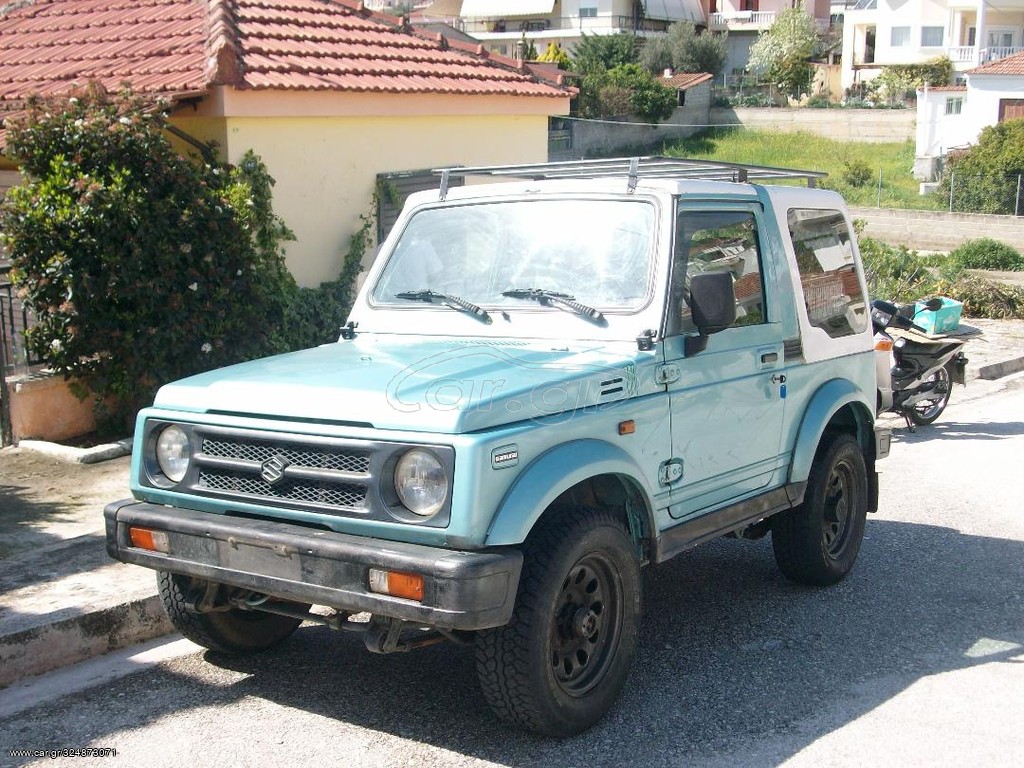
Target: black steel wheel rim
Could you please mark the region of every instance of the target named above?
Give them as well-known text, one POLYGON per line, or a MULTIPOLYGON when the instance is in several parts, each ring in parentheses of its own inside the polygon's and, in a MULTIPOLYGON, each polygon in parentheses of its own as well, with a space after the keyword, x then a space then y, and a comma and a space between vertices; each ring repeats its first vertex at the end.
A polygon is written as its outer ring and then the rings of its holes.
POLYGON ((579 559, 569 570, 557 595, 550 638, 552 672, 560 688, 569 695, 583 696, 602 681, 615 658, 623 623, 623 586, 619 572, 607 557, 599 553, 591 553, 579 559))
POLYGON ((931 378, 933 386, 945 385, 946 391, 933 398, 916 403, 912 406, 921 419, 926 419, 931 418, 938 414, 944 408, 950 397, 951 393, 951 388, 949 375, 946 368, 939 368, 931 378))
POLYGON ((831 470, 825 488, 823 511, 823 546, 831 558, 839 557, 849 542, 853 526, 853 516, 857 501, 855 497, 856 493, 855 477, 853 469, 846 461, 838 462, 831 470))

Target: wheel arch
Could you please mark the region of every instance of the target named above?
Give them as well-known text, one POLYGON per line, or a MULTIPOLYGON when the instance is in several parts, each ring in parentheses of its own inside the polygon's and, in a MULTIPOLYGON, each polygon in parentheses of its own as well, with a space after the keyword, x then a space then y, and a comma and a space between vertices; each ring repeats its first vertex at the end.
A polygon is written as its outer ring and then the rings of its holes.
POLYGON ((813 395, 806 408, 797 434, 790 471, 790 482, 804 482, 808 479, 812 465, 823 435, 830 430, 849 434, 857 440, 868 460, 873 456, 874 440, 873 430, 874 412, 873 406, 863 392, 847 379, 836 378, 824 383, 813 395))
POLYGON ((556 513, 557 501, 568 494, 591 495, 599 503, 621 509, 624 521, 639 548, 651 541, 655 530, 652 497, 642 478, 641 470, 632 457, 619 447, 599 440, 588 439, 565 443, 549 450, 534 460, 519 476, 502 501, 487 534, 486 546, 522 544, 543 516, 556 513))

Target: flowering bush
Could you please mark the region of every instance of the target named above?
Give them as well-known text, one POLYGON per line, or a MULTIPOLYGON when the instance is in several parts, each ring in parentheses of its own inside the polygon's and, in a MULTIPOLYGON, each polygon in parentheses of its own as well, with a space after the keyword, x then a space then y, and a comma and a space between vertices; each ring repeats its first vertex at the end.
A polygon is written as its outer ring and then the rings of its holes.
POLYGON ((285 308, 298 289, 285 267, 279 242, 290 235, 269 205, 272 181, 259 159, 249 153, 236 168, 215 160, 211 148, 192 158, 179 155, 166 136, 162 110, 126 92, 112 98, 93 86, 69 98, 29 102, 24 118, 8 127, 8 152, 19 162, 27 183, 11 189, 0 207, 0 239, 13 263, 12 275, 24 300, 38 315, 38 325, 26 333, 26 341, 55 371, 74 381, 80 397, 90 390, 99 400, 114 398, 122 425, 129 424, 136 408, 148 403, 159 384, 182 376, 281 350, 285 308))

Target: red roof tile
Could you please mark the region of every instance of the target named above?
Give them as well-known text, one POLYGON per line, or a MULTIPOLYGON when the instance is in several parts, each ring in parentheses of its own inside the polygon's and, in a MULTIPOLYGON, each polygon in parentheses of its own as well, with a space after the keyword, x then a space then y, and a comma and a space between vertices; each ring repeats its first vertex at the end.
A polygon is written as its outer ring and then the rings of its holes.
POLYGON ((663 77, 659 80, 666 86, 680 90, 684 90, 707 81, 713 79, 714 75, 709 73, 678 73, 668 77, 663 77))
POLYGON ((394 18, 371 13, 352 0, 36 0, 0 15, 0 108, 14 109, 30 94, 55 94, 94 79, 112 91, 128 80, 138 92, 176 94, 204 92, 210 85, 225 84, 236 88, 401 93, 486 94, 565 98, 570 93, 512 61, 484 53, 483 49, 434 35, 417 34, 394 18))
POLYGON ((1024 51, 983 65, 968 71, 967 74, 995 75, 1024 75, 1024 51))

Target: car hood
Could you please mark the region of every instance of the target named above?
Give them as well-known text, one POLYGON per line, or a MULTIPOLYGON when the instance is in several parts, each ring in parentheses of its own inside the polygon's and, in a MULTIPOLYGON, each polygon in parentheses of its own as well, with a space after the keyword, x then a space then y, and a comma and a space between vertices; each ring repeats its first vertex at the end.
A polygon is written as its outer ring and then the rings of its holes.
POLYGON ((450 338, 426 340, 421 336, 398 337, 363 334, 355 339, 218 369, 166 385, 159 390, 154 405, 169 409, 358 424, 383 429, 460 433, 547 416, 630 397, 639 392, 638 364, 642 362, 634 343, 597 344, 592 342, 555 346, 549 341, 450 338))

